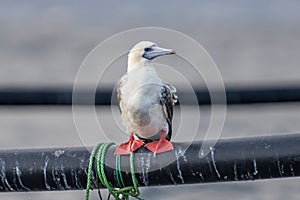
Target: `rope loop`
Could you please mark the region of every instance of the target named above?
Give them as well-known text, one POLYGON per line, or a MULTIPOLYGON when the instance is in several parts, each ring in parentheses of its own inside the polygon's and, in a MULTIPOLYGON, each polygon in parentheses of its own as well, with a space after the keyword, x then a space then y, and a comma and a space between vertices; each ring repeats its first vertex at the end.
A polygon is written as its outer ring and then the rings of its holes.
MULTIPOLYGON (((117 200, 129 200, 129 196, 134 197, 139 200, 141 200, 137 182, 135 175, 134 164, 134 156, 132 152, 130 155, 130 170, 132 178, 133 186, 125 186, 123 179, 121 170, 120 155, 116 155, 116 172, 115 174, 117 182, 119 188, 112 187, 108 181, 106 177, 105 170, 105 155, 108 148, 114 144, 112 141, 107 143, 99 144, 95 146, 91 153, 89 161, 88 172, 86 192, 85 199, 89 200, 89 195, 91 187, 91 180, 93 171, 94 159, 96 163, 96 179, 99 179, 101 184, 108 189, 109 193, 108 199, 112 196, 117 200)), ((99 196, 101 200, 103 199, 99 190, 99 196)))

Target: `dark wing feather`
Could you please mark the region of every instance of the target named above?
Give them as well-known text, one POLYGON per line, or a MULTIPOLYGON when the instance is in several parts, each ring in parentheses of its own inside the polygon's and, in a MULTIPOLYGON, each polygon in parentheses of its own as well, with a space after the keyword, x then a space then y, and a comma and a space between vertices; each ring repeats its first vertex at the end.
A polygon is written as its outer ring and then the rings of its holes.
POLYGON ((172 135, 172 124, 173 112, 173 108, 175 104, 178 100, 178 98, 176 94, 176 88, 171 85, 165 83, 163 87, 162 94, 161 92, 160 102, 163 107, 164 111, 167 121, 169 127, 169 131, 167 135, 167 139, 170 140, 172 135))

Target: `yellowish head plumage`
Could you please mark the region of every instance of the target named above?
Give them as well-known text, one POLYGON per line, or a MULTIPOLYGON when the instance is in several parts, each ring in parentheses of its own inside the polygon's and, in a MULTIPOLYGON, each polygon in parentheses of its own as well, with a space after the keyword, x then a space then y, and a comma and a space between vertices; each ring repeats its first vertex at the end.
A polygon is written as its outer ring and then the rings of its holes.
POLYGON ((156 43, 149 41, 142 41, 138 43, 130 50, 130 51, 128 55, 128 67, 127 71, 129 71, 138 67, 143 66, 147 66, 150 62, 153 59, 159 56, 173 54, 176 52, 170 49, 165 49, 157 46, 156 43))

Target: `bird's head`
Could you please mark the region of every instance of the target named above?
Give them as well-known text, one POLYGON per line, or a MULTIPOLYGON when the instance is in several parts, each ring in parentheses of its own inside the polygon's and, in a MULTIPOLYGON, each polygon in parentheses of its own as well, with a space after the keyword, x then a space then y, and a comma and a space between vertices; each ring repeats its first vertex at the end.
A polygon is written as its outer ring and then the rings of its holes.
POLYGON ((146 65, 150 63, 150 61, 157 57, 165 55, 175 54, 175 51, 171 49, 168 49, 162 48, 158 46, 154 43, 149 41, 142 41, 135 45, 130 51, 128 55, 128 70, 129 72, 130 68, 137 68, 135 67, 146 65))

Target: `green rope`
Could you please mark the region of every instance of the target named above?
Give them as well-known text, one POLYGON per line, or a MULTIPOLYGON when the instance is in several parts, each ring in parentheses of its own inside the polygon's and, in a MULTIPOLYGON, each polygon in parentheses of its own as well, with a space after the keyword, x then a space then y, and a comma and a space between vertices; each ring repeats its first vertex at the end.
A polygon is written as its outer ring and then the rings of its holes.
POLYGON ((116 177, 118 184, 119 187, 121 188, 125 187, 124 181, 123 181, 120 164, 120 155, 117 155, 116 158, 116 177))
MULTIPOLYGON (((91 180, 93 168, 93 162, 95 157, 96 161, 96 178, 98 178, 103 186, 107 188, 109 192, 108 200, 111 194, 116 200, 129 200, 129 196, 135 197, 136 199, 143 200, 139 197, 140 193, 138 187, 137 181, 135 176, 134 163, 134 156, 132 152, 130 155, 130 171, 131 173, 133 186, 129 186, 125 187, 122 175, 120 161, 120 155, 116 155, 116 177, 118 184, 119 188, 114 188, 108 181, 105 174, 105 155, 107 150, 110 146, 115 144, 111 142, 109 143, 99 144, 95 146, 90 156, 88 170, 86 193, 85 200, 89 200, 89 195, 91 187, 91 180)), ((101 194, 99 192, 100 199, 102 199, 101 194)))
POLYGON ((90 156, 88 170, 87 180, 86 193, 85 199, 87 200, 89 199, 89 195, 91 186, 91 180, 92 174, 93 162, 95 155, 96 154, 98 150, 101 145, 102 144, 97 144, 99 145, 96 145, 92 151, 91 155, 90 156))

